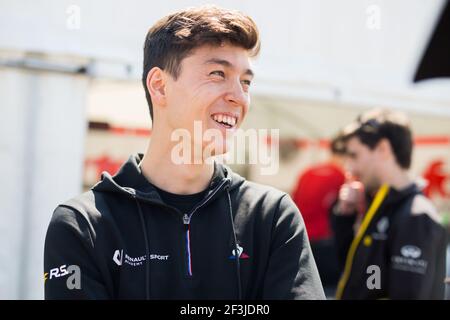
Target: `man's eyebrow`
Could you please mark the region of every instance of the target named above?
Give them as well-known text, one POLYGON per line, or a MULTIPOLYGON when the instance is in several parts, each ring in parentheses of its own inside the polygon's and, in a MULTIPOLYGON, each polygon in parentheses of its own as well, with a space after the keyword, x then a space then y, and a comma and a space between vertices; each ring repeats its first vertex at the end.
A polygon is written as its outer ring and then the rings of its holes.
MULTIPOLYGON (((213 58, 206 61, 205 64, 218 64, 228 68, 232 68, 234 67, 232 63, 226 60, 222 59, 213 58)), ((254 72, 250 69, 246 69, 244 73, 245 74, 253 77, 254 76, 254 72)))

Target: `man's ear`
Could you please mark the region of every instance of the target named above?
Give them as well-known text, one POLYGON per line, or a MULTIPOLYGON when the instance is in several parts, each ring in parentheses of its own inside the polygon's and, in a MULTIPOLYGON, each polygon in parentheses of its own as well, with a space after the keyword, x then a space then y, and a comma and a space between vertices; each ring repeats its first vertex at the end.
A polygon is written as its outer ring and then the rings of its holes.
POLYGON ((166 106, 166 96, 164 71, 158 67, 154 67, 148 72, 146 80, 146 85, 152 100, 153 105, 166 106))
POLYGON ((378 142, 377 149, 378 152, 381 157, 382 160, 386 160, 393 155, 393 151, 390 143, 388 139, 384 138, 378 142))

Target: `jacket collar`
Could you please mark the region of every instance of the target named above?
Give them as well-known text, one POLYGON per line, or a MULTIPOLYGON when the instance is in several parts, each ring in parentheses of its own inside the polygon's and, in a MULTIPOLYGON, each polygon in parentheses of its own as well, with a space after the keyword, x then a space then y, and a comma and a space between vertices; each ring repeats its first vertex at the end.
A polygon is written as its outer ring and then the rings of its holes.
MULTIPOLYGON (((120 168, 116 174, 112 176, 107 172, 103 172, 101 176, 101 180, 91 189, 95 191, 106 192, 116 192, 124 194, 143 200, 148 200, 163 203, 155 188, 144 176, 139 165, 143 158, 143 154, 137 154, 131 156, 120 168)), ((238 187, 246 180, 235 173, 227 166, 214 161, 214 172, 204 198, 209 197, 214 192, 218 193, 216 189, 228 185, 230 190, 238 187)))

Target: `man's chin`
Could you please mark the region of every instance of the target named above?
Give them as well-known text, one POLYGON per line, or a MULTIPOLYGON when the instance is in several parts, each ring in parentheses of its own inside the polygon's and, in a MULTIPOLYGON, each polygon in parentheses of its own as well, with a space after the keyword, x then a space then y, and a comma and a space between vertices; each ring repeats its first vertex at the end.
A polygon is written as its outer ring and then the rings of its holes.
POLYGON ((363 184, 365 185, 366 193, 370 194, 371 195, 375 195, 375 194, 379 189, 382 186, 378 183, 370 182, 372 183, 363 184))

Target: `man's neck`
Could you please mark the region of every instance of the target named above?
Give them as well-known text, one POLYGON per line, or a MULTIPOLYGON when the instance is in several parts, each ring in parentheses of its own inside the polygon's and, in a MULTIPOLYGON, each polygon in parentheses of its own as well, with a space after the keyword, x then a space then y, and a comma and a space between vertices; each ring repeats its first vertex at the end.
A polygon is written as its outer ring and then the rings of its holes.
POLYGON ((381 181, 383 184, 387 184, 397 190, 402 190, 409 186, 413 183, 413 181, 410 177, 407 171, 397 166, 393 166, 389 169, 386 169, 385 174, 381 181))
POLYGON ((202 164, 177 164, 172 161, 171 156, 173 144, 168 141, 157 136, 153 136, 151 141, 143 158, 139 165, 143 174, 147 180, 159 188, 165 191, 176 194, 192 194, 200 192, 207 188, 214 172, 214 164, 202 162, 202 164))

